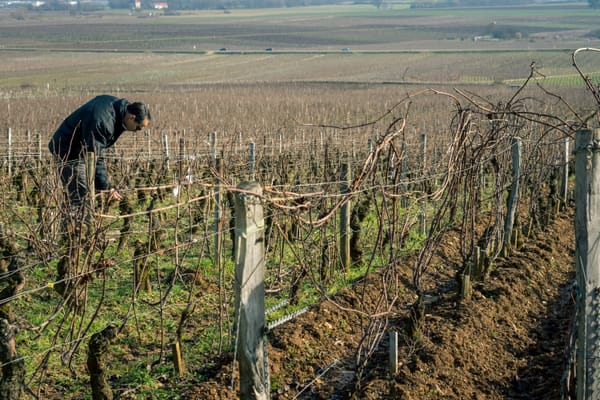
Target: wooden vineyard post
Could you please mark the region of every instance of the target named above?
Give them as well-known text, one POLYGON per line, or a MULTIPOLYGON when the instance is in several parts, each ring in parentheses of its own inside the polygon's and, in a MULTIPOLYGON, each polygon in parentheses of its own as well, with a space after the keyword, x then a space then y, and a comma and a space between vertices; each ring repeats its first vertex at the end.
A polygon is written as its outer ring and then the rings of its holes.
POLYGON ((577 300, 578 304, 576 371, 577 383, 577 400, 594 400, 600 398, 600 340, 598 328, 600 325, 600 250, 597 245, 600 238, 600 162, 598 142, 600 138, 600 130, 584 129, 577 132, 576 137, 575 149, 576 161, 575 165, 576 173, 575 196, 576 206, 575 223, 576 249, 575 254, 576 274, 579 296, 577 300))
POLYGON ((95 152, 88 152, 86 160, 86 168, 88 192, 88 207, 89 205, 88 215, 85 217, 88 224, 89 230, 94 224, 92 218, 94 214, 95 204, 95 183, 96 161, 95 152))
POLYGON ((473 252, 473 263, 472 274, 475 280, 480 281, 484 281, 488 272, 484 252, 481 247, 475 245, 473 252))
MULTIPOLYGON (((342 268, 345 274, 348 274, 351 266, 350 243, 351 236, 350 227, 350 201, 348 198, 341 207, 340 216, 340 252, 342 268)), ((347 163, 342 163, 340 171, 340 180, 343 186, 342 193, 347 195, 349 191, 348 182, 349 167, 347 163)))
POLYGON ((218 176, 215 180, 214 189, 214 196, 215 206, 214 211, 215 227, 214 225, 215 232, 215 236, 214 247, 216 264, 220 267, 222 248, 222 217, 222 211, 221 209, 222 201, 220 181, 220 177, 222 176, 224 168, 224 164, 223 159, 217 158, 215 161, 215 165, 217 172, 218 176))
POLYGON ((152 158, 152 145, 150 129, 146 131, 147 145, 147 161, 148 165, 150 165, 152 158))
POLYGON ((513 179, 508 201, 507 215, 504 228, 504 232, 502 252, 506 257, 511 249, 511 242, 512 232, 515 221, 516 211, 519 194, 519 179, 520 173, 521 147, 521 138, 515 137, 512 141, 512 153, 513 175, 513 179))
MULTIPOLYGON (((224 163, 222 158, 215 158, 215 165, 217 172, 217 176, 215 177, 214 192, 214 228, 215 232, 214 239, 214 257, 215 265, 219 272, 218 287, 219 285, 219 303, 223 305, 224 299, 224 278, 222 256, 223 232, 222 233, 223 221, 223 214, 221 209, 222 203, 220 180, 222 176, 224 167, 224 163)), ((221 348, 224 335, 223 329, 224 319, 223 307, 219 307, 219 327, 220 331, 219 335, 220 341, 219 348, 221 348)))
POLYGON ((265 296, 264 275, 264 224, 263 209, 259 198, 262 194, 262 189, 257 182, 243 182, 238 185, 239 192, 235 195, 235 218, 236 268, 235 275, 236 335, 236 357, 239 364, 240 388, 240 400, 268 400, 270 395, 270 387, 266 347, 264 294, 265 296))
POLYGON ((406 195, 408 191, 408 167, 407 152, 407 148, 406 141, 402 141, 402 146, 401 175, 401 190, 402 188, 401 207, 406 209, 408 205, 408 199, 406 195))
POLYGON ((87 183, 90 201, 90 207, 92 210, 94 206, 95 188, 94 184, 95 182, 95 154, 92 152, 88 152, 86 160, 87 162, 86 167, 87 183))
POLYGON ((255 143, 251 142, 249 146, 249 158, 250 176, 250 180, 254 180, 255 178, 255 143))
POLYGON ((427 137, 425 134, 421 134, 420 138, 421 140, 421 170, 423 175, 425 175, 425 172, 427 168, 427 137))
POLYGON ((172 355, 175 371, 180 379, 185 376, 185 364, 184 362, 179 339, 177 339, 172 345, 172 355))
POLYGON ((561 207, 566 206, 568 199, 568 190, 569 168, 569 137, 565 137, 563 142, 562 167, 560 195, 560 201, 561 207))
MULTIPOLYGON (((426 237, 427 233, 426 208, 426 201, 424 197, 420 200, 419 225, 419 234, 426 237)), ((422 176, 426 176, 427 166, 427 136, 423 133, 420 137, 421 141, 421 172, 422 176)), ((423 193, 427 193, 429 189, 428 188, 428 184, 426 180, 423 180, 422 187, 423 193)))
POLYGON ((31 131, 32 130, 28 129, 26 131, 26 148, 25 157, 28 161, 31 156, 32 150, 31 145, 32 147, 32 140, 31 131))
POLYGON ((42 157, 42 136, 40 132, 38 132, 37 135, 37 159, 39 163, 38 165, 41 165, 42 157))
POLYGON ((470 261, 468 261, 460 275, 460 299, 470 299, 472 294, 472 284, 471 280, 472 270, 472 265, 470 261))
POLYGON ((12 175, 12 156, 13 152, 12 145, 12 132, 11 128, 7 128, 7 158, 8 172, 8 176, 11 177, 12 175))

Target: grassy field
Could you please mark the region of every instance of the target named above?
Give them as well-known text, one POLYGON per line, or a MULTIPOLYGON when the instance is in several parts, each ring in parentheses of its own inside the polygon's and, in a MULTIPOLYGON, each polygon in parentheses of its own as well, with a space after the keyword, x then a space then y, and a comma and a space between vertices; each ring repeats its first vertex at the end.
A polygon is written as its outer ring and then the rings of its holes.
MULTIPOLYGON (((571 52, 580 47, 600 47, 600 41, 586 35, 598 27, 600 11, 587 8, 585 4, 523 7, 431 10, 409 9, 406 3, 398 3, 382 9, 367 5, 329 6, 287 9, 235 10, 228 14, 214 10, 167 15, 110 11, 76 15, 0 9, 0 88, 51 88, 86 87, 101 90, 115 90, 125 85, 149 88, 168 85, 191 85, 221 83, 277 82, 343 82, 366 83, 465 84, 515 83, 529 75, 529 65, 534 61, 543 76, 567 77, 564 82, 581 83, 572 67, 571 52), (520 32, 522 39, 488 40, 473 40, 485 34, 490 24, 520 32)), ((599 71, 600 63, 594 55, 584 54, 582 64, 590 75, 599 71)))
MULTIPOLYGON (((549 84, 557 83, 581 88, 584 82, 572 65, 571 50, 550 51, 431 52, 383 53, 362 53, 348 54, 338 53, 266 54, 172 54, 113 52, 106 53, 90 52, 2 51, 0 88, 4 90, 17 89, 56 89, 85 87, 90 90, 105 91, 132 89, 149 91, 163 89, 169 86, 192 89, 198 85, 215 84, 287 83, 358 84, 408 84, 431 85, 448 84, 452 85, 471 84, 518 84, 528 76, 533 62, 541 80, 549 84)), ((577 58, 585 73, 596 79, 599 70, 598 53, 587 52, 577 58)))

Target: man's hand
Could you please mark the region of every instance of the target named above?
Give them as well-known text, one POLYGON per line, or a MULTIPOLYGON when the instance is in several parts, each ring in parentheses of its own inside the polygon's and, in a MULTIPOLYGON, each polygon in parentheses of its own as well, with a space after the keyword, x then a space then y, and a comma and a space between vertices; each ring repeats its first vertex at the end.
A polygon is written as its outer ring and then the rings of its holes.
POLYGON ((108 196, 107 201, 110 202, 114 200, 119 201, 123 199, 123 197, 116 189, 112 188, 113 189, 110 189, 108 196))

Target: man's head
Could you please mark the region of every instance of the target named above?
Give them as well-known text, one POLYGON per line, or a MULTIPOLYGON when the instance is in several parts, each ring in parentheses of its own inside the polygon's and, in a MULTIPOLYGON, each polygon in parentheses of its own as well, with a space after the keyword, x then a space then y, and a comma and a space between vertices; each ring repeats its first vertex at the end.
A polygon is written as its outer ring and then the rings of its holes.
POLYGON ((136 102, 127 104, 125 119, 124 124, 128 131, 138 131, 143 129, 147 127, 151 120, 151 116, 150 112, 148 108, 144 103, 136 102))

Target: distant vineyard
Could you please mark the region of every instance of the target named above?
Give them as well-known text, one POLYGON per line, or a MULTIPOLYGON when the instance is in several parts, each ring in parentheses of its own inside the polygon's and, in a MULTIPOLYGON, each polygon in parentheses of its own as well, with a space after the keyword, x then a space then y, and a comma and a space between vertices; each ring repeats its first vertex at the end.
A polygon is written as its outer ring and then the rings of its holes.
MULTIPOLYGON (((536 77, 533 82, 539 83, 545 86, 558 87, 585 88, 585 82, 579 74, 571 74, 567 75, 553 75, 536 77)), ((515 86, 524 84, 525 80, 523 79, 513 79, 504 81, 504 83, 515 86)), ((596 83, 600 82, 600 73, 595 72, 588 75, 589 81, 596 83)))

